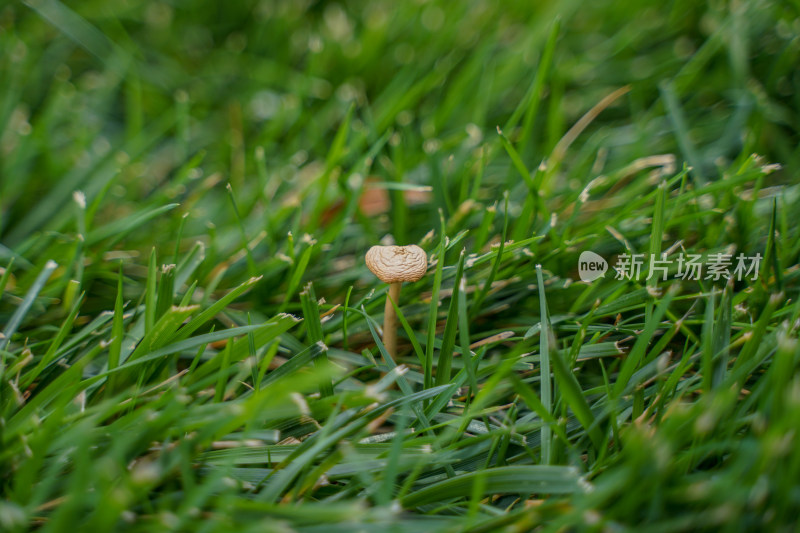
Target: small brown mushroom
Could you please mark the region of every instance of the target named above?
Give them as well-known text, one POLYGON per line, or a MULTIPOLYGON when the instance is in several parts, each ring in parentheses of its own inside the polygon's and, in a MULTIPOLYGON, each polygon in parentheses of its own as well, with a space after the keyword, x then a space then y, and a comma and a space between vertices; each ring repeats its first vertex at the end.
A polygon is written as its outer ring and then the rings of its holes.
POLYGON ((385 306, 383 336, 383 342, 388 354, 392 357, 396 356, 397 334, 397 318, 392 301, 399 305, 399 299, 401 286, 404 281, 413 282, 422 278, 427 270, 427 255, 419 246, 413 245, 406 246, 374 246, 369 249, 364 260, 368 267, 380 280, 389 284, 389 290, 385 306))

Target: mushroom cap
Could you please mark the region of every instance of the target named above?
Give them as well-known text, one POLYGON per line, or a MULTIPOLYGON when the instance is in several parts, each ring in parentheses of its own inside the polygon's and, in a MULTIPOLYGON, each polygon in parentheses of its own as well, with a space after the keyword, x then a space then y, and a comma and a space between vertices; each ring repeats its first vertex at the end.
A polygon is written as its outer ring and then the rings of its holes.
POLYGON ((398 246, 374 246, 369 249, 365 257, 368 268, 382 281, 387 283, 406 282, 413 282, 422 278, 427 270, 427 256, 423 249, 416 245, 398 246))

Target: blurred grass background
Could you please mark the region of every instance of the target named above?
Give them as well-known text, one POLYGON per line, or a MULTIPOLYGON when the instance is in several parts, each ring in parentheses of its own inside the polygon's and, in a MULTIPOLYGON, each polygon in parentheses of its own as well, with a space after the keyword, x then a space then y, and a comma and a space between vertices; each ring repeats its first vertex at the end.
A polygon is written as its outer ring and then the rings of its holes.
MULTIPOLYGON (((143 2, 78 2, 33 1, 25 5, 12 3, 2 9, 3 142, 2 233, 7 244, 15 244, 70 202, 71 190, 85 188, 90 196, 120 172, 112 191, 116 209, 158 191, 170 199, 184 199, 187 193, 176 178, 189 157, 204 151, 202 167, 207 188, 217 191, 230 181, 248 213, 265 183, 249 178, 264 173, 282 178, 276 187, 303 191, 302 169, 322 162, 351 103, 356 105, 350 156, 388 131, 396 132, 390 153, 393 169, 377 165, 371 170, 384 178, 409 174, 419 182, 444 174, 445 159, 454 154, 453 181, 477 144, 508 120, 532 83, 551 24, 562 21, 548 79, 539 98, 533 124, 518 150, 532 168, 546 158, 570 125, 611 91, 630 84, 630 94, 591 124, 571 150, 564 169, 578 185, 587 182, 600 148, 607 168, 618 168, 640 157, 675 152, 703 177, 714 176, 741 153, 758 153, 791 169, 798 163, 798 6, 782 2, 672 2, 662 5, 637 2, 559 2, 536 6, 526 2, 402 3, 233 2, 228 4, 143 2)), ((191 233, 201 233, 207 221, 223 226, 231 213, 200 197, 187 223, 191 233)), ((338 192, 331 182, 327 189, 303 192, 309 210, 338 192)), ((428 229, 379 228, 396 230, 398 240, 418 240, 428 229)), ((183 180, 200 179, 196 171, 183 180)))

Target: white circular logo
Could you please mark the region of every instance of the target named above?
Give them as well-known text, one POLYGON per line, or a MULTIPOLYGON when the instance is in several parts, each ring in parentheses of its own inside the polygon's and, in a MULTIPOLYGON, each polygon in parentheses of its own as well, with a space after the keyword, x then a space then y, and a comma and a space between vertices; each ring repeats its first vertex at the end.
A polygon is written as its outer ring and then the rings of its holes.
POLYGON ((608 264, 604 258, 597 254, 591 251, 585 251, 580 254, 578 268, 580 279, 585 282, 590 282, 596 279, 603 277, 608 268, 608 264))

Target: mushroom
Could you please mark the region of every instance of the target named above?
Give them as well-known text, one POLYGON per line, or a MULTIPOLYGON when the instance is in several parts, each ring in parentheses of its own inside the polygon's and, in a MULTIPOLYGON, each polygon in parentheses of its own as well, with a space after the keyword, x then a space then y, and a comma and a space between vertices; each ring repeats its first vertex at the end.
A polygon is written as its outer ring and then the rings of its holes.
POLYGON ((387 352, 392 357, 396 356, 397 336, 397 318, 392 301, 399 303, 401 286, 404 281, 413 282, 422 278, 427 269, 427 256, 423 249, 416 245, 400 246, 374 246, 369 249, 365 257, 365 261, 369 269, 382 281, 389 284, 389 289, 385 305, 383 335, 383 342, 387 352))

